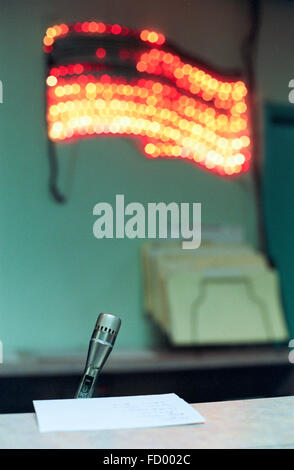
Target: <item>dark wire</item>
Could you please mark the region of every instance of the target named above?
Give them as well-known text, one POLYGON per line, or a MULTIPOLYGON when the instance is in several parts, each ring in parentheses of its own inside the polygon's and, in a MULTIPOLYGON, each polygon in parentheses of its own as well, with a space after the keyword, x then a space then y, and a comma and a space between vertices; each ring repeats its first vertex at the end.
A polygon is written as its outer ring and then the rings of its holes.
MULTIPOLYGON (((53 197, 56 202, 61 203, 66 202, 66 198, 59 190, 57 185, 58 175, 58 164, 56 147, 55 143, 51 141, 48 135, 47 121, 46 117, 46 113, 44 113, 44 119, 47 136, 48 162, 49 160, 49 180, 48 182, 49 190, 53 197)), ((47 98, 46 87, 44 90, 44 108, 46 111, 47 105, 47 98)), ((50 65, 47 58, 45 70, 44 81, 44 85, 46 78, 46 72, 49 68, 50 65)))
POLYGON ((49 170, 49 189, 52 195, 56 202, 61 203, 67 202, 65 197, 59 190, 57 185, 58 173, 58 163, 55 144, 51 141, 49 137, 48 138, 48 148, 49 170))

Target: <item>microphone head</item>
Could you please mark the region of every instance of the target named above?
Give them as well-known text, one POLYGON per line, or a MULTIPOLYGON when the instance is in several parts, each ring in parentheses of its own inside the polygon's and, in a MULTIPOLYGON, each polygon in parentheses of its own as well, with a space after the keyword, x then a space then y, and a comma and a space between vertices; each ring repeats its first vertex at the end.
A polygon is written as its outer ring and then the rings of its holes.
POLYGON ((108 342, 112 345, 114 344, 116 338, 120 328, 121 322, 120 318, 115 315, 106 313, 100 313, 96 322, 95 329, 92 336, 98 337, 108 342))

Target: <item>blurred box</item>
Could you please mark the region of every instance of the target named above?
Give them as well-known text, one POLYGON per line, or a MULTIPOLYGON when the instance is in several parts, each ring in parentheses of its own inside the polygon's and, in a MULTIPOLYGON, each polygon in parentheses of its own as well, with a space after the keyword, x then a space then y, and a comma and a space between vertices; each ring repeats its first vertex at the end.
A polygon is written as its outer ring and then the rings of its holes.
POLYGON ((144 278, 144 307, 174 345, 215 345, 283 342, 288 340, 288 332, 280 301, 278 276, 275 270, 271 269, 263 255, 244 244, 206 243, 196 250, 183 250, 180 242, 161 242, 147 243, 143 246, 142 255, 144 278))

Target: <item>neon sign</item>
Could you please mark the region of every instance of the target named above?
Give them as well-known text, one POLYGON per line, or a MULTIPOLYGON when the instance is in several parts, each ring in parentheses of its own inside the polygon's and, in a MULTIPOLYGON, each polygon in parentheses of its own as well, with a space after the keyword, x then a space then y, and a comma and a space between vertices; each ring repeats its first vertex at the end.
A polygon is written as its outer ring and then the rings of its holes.
POLYGON ((238 77, 219 74, 186 55, 167 42, 163 34, 148 30, 138 31, 116 24, 112 25, 93 21, 80 23, 56 25, 47 29, 43 47, 47 60, 47 73, 46 82, 48 135, 51 141, 56 142, 101 135, 119 135, 140 137, 144 154, 151 158, 165 157, 185 160, 217 174, 227 176, 237 175, 248 170, 251 156, 251 145, 246 96, 248 91, 245 82, 238 77))

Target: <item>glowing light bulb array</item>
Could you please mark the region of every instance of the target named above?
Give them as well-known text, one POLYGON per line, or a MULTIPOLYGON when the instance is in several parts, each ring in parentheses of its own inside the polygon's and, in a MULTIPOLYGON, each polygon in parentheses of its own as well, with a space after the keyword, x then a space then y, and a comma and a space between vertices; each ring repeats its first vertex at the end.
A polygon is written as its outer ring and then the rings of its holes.
POLYGON ((114 135, 141 136, 145 154, 152 158, 163 157, 185 159, 218 174, 230 176, 246 171, 249 167, 251 148, 246 98, 247 88, 243 81, 220 77, 198 65, 193 59, 188 59, 173 48, 165 44, 165 37, 157 32, 146 30, 140 32, 118 25, 110 25, 93 21, 68 25, 62 24, 48 28, 44 40, 44 51, 48 53, 47 100, 47 115, 49 138, 55 142, 102 134, 114 135), (83 60, 83 54, 71 61, 57 50, 57 46, 66 40, 86 37, 90 37, 89 47, 91 59, 83 60))

